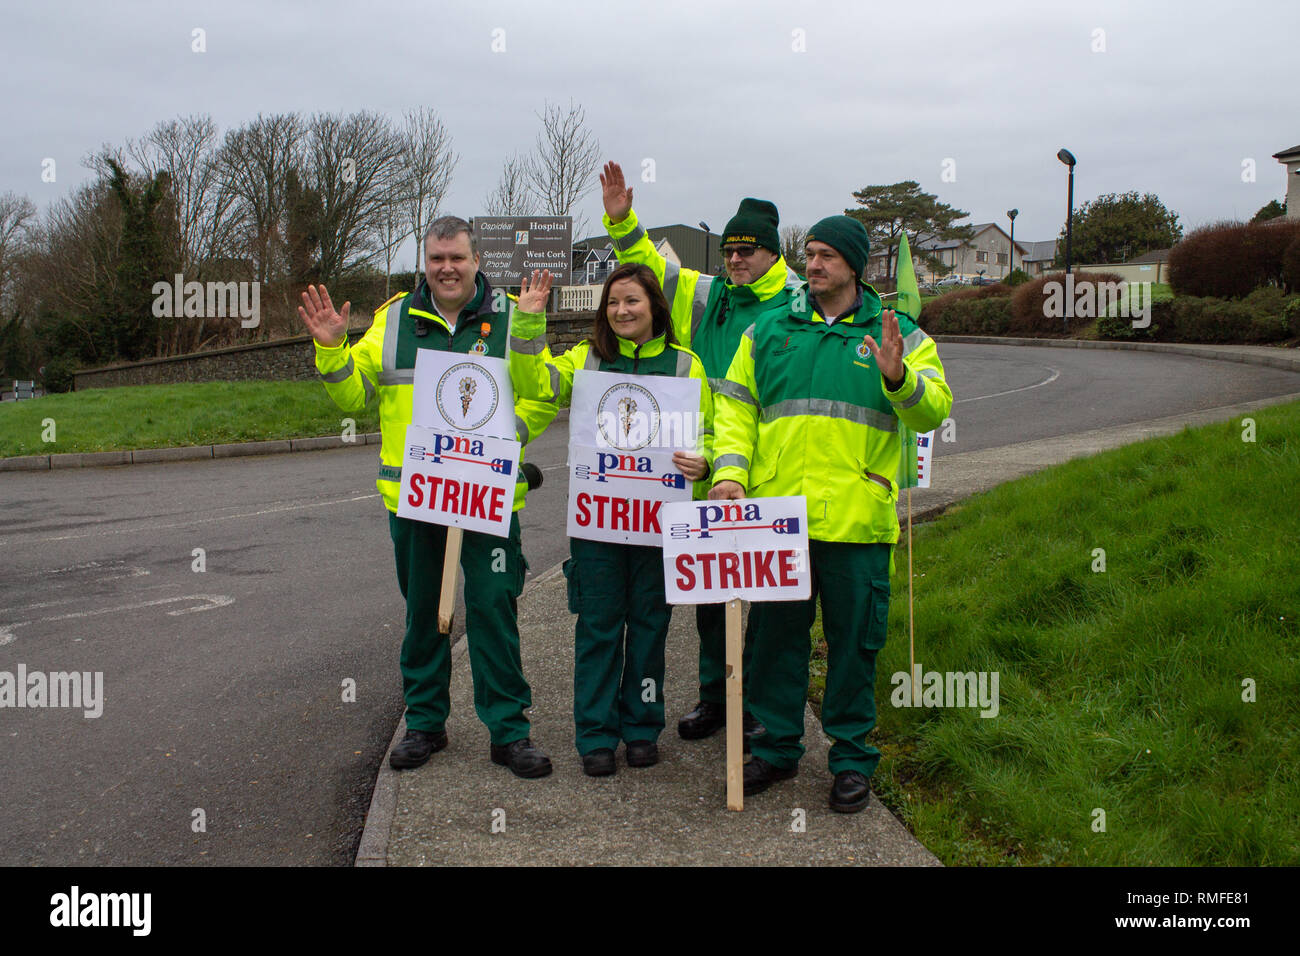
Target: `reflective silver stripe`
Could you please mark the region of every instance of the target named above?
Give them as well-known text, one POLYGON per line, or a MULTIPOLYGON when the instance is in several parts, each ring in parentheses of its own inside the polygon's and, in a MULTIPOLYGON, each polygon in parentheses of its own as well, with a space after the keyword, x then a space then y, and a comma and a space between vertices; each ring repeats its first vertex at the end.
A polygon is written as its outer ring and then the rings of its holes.
POLYGON ((375 390, 374 386, 368 378, 362 373, 361 378, 363 382, 365 390, 365 403, 369 403, 373 397, 375 390))
POLYGON ((748 388, 743 385, 724 378, 710 379, 710 386, 715 393, 756 406, 757 402, 755 398, 750 392, 748 388))
POLYGON ((691 371, 693 355, 691 352, 679 348, 678 353, 676 375, 679 377, 688 377, 691 371))
POLYGON ((345 381, 350 378, 355 368, 354 358, 350 354, 347 361, 343 367, 330 373, 320 373, 324 382, 333 384, 345 381))
POLYGON ((692 342, 694 342, 699 324, 704 315, 707 305, 712 283, 716 277, 701 274, 695 288, 692 310, 692 322, 691 326, 692 342))
POLYGON ((404 370, 390 371, 381 371, 379 375, 379 385, 383 386, 388 385, 392 385, 413 384, 414 372, 413 368, 404 370))
POLYGON ((510 350, 522 354, 539 354, 548 346, 545 332, 538 336, 531 339, 523 339, 513 335, 510 336, 510 350))
POLYGON ((526 424, 522 418, 516 414, 515 421, 518 439, 522 444, 526 444, 529 440, 529 430, 526 424))
POLYGON ((560 392, 561 375, 557 367, 547 362, 547 368, 549 373, 552 398, 557 400, 560 392))
POLYGON ((927 378, 935 378, 939 377, 939 371, 936 369, 927 367, 916 370, 918 375, 927 378))
POLYGON ((747 471, 750 469, 750 462, 745 456, 738 454, 724 454, 716 458, 713 464, 714 472, 725 467, 737 467, 747 471))
POLYGON ((924 395, 926 384, 926 380, 918 376, 916 389, 910 397, 901 402, 894 402, 896 409, 907 409, 912 407, 918 403, 924 395))
POLYGON ((584 361, 584 369, 589 370, 599 370, 599 365, 602 358, 594 348, 589 348, 584 361))
POLYGON ((930 338, 925 332, 918 328, 908 335, 903 338, 904 348, 903 356, 905 357, 917 348, 924 342, 930 338))
POLYGON ((899 425, 895 416, 872 409, 840 401, 821 399, 792 399, 761 408, 760 420, 766 423, 785 417, 808 415, 848 420, 858 424, 863 424, 887 432, 896 432, 899 425))
POLYGON ((621 238, 610 237, 615 251, 624 252, 646 235, 645 230, 642 226, 638 225, 633 231, 621 238))
POLYGON ((748 337, 751 342, 751 359, 756 358, 756 343, 755 339, 756 323, 746 329, 742 336, 742 338, 748 337))
POLYGON ((676 264, 669 261, 665 261, 665 266, 664 277, 662 285, 665 297, 671 309, 673 304, 680 275, 680 267, 676 264))
POLYGON ((389 306, 385 314, 386 325, 382 350, 380 384, 386 384, 383 379, 383 373, 396 369, 396 356, 402 299, 398 299, 389 306))

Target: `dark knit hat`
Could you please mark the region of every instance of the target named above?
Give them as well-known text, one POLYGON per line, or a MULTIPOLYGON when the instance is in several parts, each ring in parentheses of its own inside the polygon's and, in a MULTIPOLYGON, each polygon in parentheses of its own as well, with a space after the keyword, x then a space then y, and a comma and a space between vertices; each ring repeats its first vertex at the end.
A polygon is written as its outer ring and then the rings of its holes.
POLYGON ((819 241, 828 244, 844 257, 852 270, 855 278, 860 278, 867 263, 870 247, 868 234, 863 224, 858 220, 845 215, 836 215, 825 218, 814 225, 807 233, 806 241, 819 241))
POLYGON ((777 207, 771 202, 758 199, 746 198, 741 201, 737 213, 728 222, 723 233, 722 243, 751 243, 767 249, 779 255, 781 250, 778 228, 779 219, 777 207))

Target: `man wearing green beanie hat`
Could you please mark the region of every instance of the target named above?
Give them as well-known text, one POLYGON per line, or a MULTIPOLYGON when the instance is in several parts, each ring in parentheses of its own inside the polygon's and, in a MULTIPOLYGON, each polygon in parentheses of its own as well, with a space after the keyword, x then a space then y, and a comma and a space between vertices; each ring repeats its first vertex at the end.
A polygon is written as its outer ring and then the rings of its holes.
MULTIPOLYGON (((712 391, 729 388, 725 376, 743 332, 763 314, 784 312, 788 305, 788 290, 798 284, 799 278, 781 256, 777 206, 767 200, 744 198, 722 233, 721 249, 727 277, 705 275, 664 259, 632 210, 632 189, 627 186, 619 163, 609 162, 600 176, 605 213, 603 220, 619 262, 643 263, 655 271, 671 308, 674 333, 679 343, 694 351, 702 361, 712 391)), ((725 605, 696 606, 697 627, 700 635, 699 701, 678 723, 678 733, 685 739, 706 738, 725 725, 725 605)), ((747 628, 742 669, 743 685, 749 687, 750 635, 747 628)), ((762 728, 745 712, 746 744, 762 728)))
POLYGON ((952 398, 934 342, 907 315, 883 310, 877 292, 859 279, 870 251, 868 236, 860 221, 841 215, 820 220, 806 234, 807 283, 789 293, 790 307, 781 315, 770 315, 744 332, 722 388, 715 390, 714 499, 801 495, 806 498, 813 595, 806 601, 753 603, 750 614, 753 648, 747 706, 767 731, 752 741, 753 758, 744 768, 744 794, 755 794, 796 774, 801 755, 811 630, 819 598, 828 653, 822 727, 832 740, 830 808, 840 812, 860 811, 870 800, 870 780, 881 754, 866 740, 875 723, 875 659, 885 642, 893 545, 898 539, 896 476, 903 451, 899 422, 918 433, 936 428, 951 411, 952 398))

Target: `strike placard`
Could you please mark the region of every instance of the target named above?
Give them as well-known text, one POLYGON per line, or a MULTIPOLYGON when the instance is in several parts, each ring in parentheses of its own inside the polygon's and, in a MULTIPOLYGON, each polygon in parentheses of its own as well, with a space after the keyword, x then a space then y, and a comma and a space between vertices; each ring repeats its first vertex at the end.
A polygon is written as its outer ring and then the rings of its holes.
POLYGON ((697 379, 666 376, 631 375, 582 369, 575 372, 570 409, 570 441, 585 446, 639 453, 644 449, 698 451, 700 434, 699 410, 701 382, 697 379))
POLYGON ((407 429, 397 516, 505 537, 509 534, 521 444, 514 440, 469 435, 411 424, 407 429))
POLYGON ((502 359, 475 353, 460 353, 420 348, 416 355, 413 383, 412 423, 436 429, 451 429, 456 431, 513 440, 515 436, 514 397, 506 362, 502 359))
POLYGON ((719 501, 699 501, 663 504, 660 515, 667 601, 671 604, 721 603, 736 598, 751 601, 807 600, 811 593, 811 577, 808 560, 806 498, 800 496, 719 501))
POLYGON ((931 431, 917 435, 917 487, 930 488, 931 468, 934 436, 935 432, 931 431))
POLYGON ((690 501, 693 485, 673 464, 671 452, 643 449, 636 454, 570 443, 569 452, 569 491, 567 533, 570 537, 643 545, 658 546, 662 539, 661 506, 667 501, 690 501))

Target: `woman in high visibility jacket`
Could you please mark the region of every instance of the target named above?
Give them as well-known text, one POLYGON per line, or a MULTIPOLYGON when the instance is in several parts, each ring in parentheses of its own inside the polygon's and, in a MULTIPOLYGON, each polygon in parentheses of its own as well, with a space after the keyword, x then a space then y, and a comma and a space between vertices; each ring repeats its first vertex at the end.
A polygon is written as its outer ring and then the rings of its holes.
MULTIPOLYGON (((658 761, 657 739, 665 724, 663 696, 664 650, 672 610, 665 600, 662 548, 571 538, 571 559, 565 563, 570 610, 576 612, 574 698, 576 744, 588 776, 606 776, 616 771, 615 752, 620 740, 625 741, 628 767, 648 767, 658 761)), ((694 353, 674 343, 669 307, 654 273, 644 265, 626 264, 614 270, 605 283, 591 337, 554 358, 546 345, 545 313, 516 309, 512 320, 509 359, 515 390, 521 398, 569 404, 576 370, 583 369, 639 375, 661 375, 696 378, 700 383, 699 432, 701 449, 675 450, 672 463, 695 484, 695 497, 706 498, 712 445, 712 399, 702 363, 694 353)), ((534 273, 532 290, 549 288, 549 273, 534 273)), ((520 297, 524 300, 530 285, 525 277, 520 297)))

